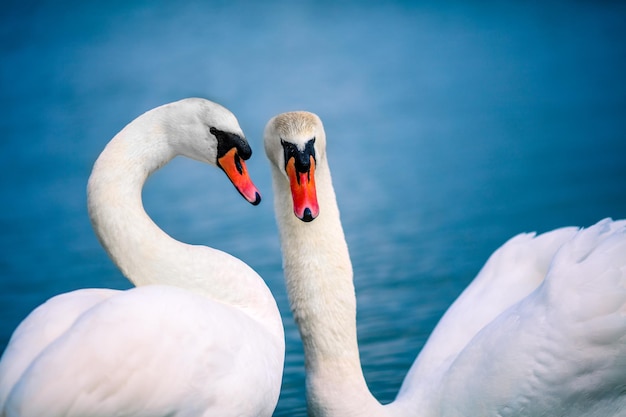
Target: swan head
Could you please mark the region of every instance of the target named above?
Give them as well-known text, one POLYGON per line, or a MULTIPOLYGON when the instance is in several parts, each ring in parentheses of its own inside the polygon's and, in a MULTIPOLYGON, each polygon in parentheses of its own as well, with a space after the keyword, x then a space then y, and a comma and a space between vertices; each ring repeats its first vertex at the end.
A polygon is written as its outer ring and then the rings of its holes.
POLYGON ((325 157, 325 134, 322 123, 319 117, 312 113, 301 111, 280 114, 269 120, 264 133, 264 143, 266 155, 276 170, 288 180, 293 203, 293 210, 296 217, 305 222, 309 222, 315 219, 319 213, 319 207, 315 182, 315 169, 325 157))
POLYGON ((256 205, 261 201, 260 193, 250 178, 244 161, 249 159, 252 153, 251 149, 235 116, 226 108, 216 103, 201 98, 189 98, 170 104, 174 117, 170 118, 171 123, 163 123, 166 127, 166 134, 170 139, 170 143, 179 154, 203 162, 216 166, 223 170, 240 194, 249 202, 256 205))

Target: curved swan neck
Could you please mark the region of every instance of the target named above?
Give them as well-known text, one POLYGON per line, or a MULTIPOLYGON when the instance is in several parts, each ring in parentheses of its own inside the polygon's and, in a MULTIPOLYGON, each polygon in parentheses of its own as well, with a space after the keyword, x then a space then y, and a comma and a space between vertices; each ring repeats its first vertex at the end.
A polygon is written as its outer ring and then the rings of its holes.
MULTIPOLYGON (((136 286, 162 284, 178 286, 239 308, 247 314, 260 321, 269 323, 280 322, 274 299, 264 282, 247 264, 229 254, 209 247, 185 244, 172 238, 155 224, 144 210, 141 195, 143 186, 148 177, 184 150, 177 148, 185 146, 177 135, 183 136, 186 132, 180 132, 193 117, 186 116, 189 109, 174 103, 147 112, 130 123, 109 142, 96 161, 88 183, 88 211, 95 232, 102 245, 123 274, 136 286), (268 316, 273 316, 268 320, 262 320, 268 316)), ((282 335, 282 326, 274 328, 270 331, 282 335)))
POLYGON ((142 285, 162 283, 173 278, 165 278, 165 274, 176 268, 176 264, 164 269, 162 264, 167 262, 172 256, 162 256, 165 248, 179 252, 181 248, 181 244, 170 237, 152 222, 144 210, 141 195, 144 183, 151 174, 171 160, 175 155, 164 134, 158 130, 159 123, 155 119, 156 109, 143 115, 128 125, 109 142, 96 161, 88 182, 88 208, 93 227, 99 240, 114 262, 131 282, 137 286, 142 285))
POLYGON ((295 217, 291 208, 291 197, 286 177, 273 165, 275 206, 281 237, 286 283, 293 314, 298 325, 303 342, 307 375, 307 392, 310 411, 314 416, 331 415, 335 416, 367 415, 367 411, 379 405, 370 393, 362 373, 357 342, 356 315, 356 304, 352 267, 341 223, 330 173, 326 160, 319 159, 315 176, 320 215, 310 223, 304 223, 295 217))

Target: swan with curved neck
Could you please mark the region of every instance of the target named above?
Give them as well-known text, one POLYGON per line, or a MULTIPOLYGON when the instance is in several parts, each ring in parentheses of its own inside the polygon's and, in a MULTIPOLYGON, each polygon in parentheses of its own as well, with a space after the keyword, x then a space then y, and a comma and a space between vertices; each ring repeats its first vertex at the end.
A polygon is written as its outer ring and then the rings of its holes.
POLYGON ((409 371, 395 400, 387 405, 380 404, 368 390, 361 368, 357 342, 355 295, 350 257, 341 224, 326 153, 326 137, 320 118, 309 112, 289 112, 273 117, 265 128, 265 151, 271 163, 275 198, 275 211, 280 234, 285 277, 291 308, 302 338, 304 347, 308 406, 310 415, 327 417, 512 416, 617 416, 626 413, 626 288, 626 221, 605 220, 587 229, 563 228, 542 235, 524 234, 514 237, 493 254, 476 278, 445 314, 409 371))
POLYGON ((274 298, 260 276, 241 260, 219 250, 180 242, 170 237, 149 218, 142 205, 141 192, 147 177, 179 154, 221 168, 244 198, 257 205, 261 197, 248 176, 244 160, 251 156, 250 148, 234 115, 222 106, 207 100, 194 98, 171 103, 148 111, 130 123, 110 141, 96 161, 88 183, 88 210, 96 235, 116 265, 136 287, 129 290, 85 289, 59 295, 37 308, 16 329, 0 363, 0 416, 19 416, 271 416, 277 402, 282 378, 284 343, 282 323, 274 298))

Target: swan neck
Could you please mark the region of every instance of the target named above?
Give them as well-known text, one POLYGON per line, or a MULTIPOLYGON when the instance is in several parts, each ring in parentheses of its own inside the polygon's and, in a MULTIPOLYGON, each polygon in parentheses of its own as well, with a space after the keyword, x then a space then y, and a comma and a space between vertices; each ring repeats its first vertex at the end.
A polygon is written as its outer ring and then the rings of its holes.
POLYGON ((168 145, 164 135, 154 134, 148 139, 152 119, 149 113, 142 116, 127 126, 109 142, 96 161, 88 182, 88 210, 95 233, 108 254, 126 277, 136 286, 163 283, 157 264, 163 264, 170 256, 162 257, 164 248, 178 252, 181 244, 170 237, 151 221, 144 209, 141 196, 143 186, 150 175, 171 160, 176 155, 168 145))
POLYGON ((145 211, 142 201, 142 189, 148 177, 180 153, 176 148, 179 138, 171 127, 178 125, 162 106, 144 114, 129 124, 109 142, 96 161, 88 182, 88 211, 95 233, 112 260, 125 276, 136 286, 158 284, 178 286, 235 307, 266 326, 268 330, 282 338, 283 331, 275 301, 269 289, 259 275, 242 261, 224 252, 204 246, 186 244, 172 238, 155 224, 145 211))
POLYGON ((319 207, 319 217, 308 223, 302 222, 293 215, 291 197, 286 178, 277 168, 273 168, 276 213, 280 232, 286 283, 292 311, 303 341, 307 376, 307 393, 312 415, 353 415, 354 410, 367 410, 380 405, 369 393, 361 368, 357 340, 356 317, 356 300, 353 282, 353 271, 327 162, 320 159, 317 164, 315 177, 319 207))

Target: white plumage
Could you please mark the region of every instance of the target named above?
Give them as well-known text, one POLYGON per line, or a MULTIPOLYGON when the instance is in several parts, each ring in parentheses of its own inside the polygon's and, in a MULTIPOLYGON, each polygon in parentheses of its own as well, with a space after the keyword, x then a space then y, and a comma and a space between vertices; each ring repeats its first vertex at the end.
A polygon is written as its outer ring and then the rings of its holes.
POLYGON ((602 417, 626 415, 626 221, 603 220, 587 229, 564 228, 540 235, 524 234, 512 238, 493 254, 479 274, 441 319, 405 379, 395 401, 383 406, 369 392, 361 370, 356 335, 356 306, 351 263, 341 224, 326 155, 326 139, 321 120, 315 115, 304 111, 280 114, 269 121, 265 131, 265 149, 272 166, 276 215, 280 231, 286 282, 292 310, 303 340, 307 378, 307 398, 310 415, 320 417, 399 416, 568 416, 602 417))
POLYGON ((0 363, 0 415, 4 417, 26 416, 119 416, 148 417, 271 416, 277 402, 281 384, 284 353, 283 327, 275 301, 261 277, 242 261, 218 250, 178 242, 159 229, 146 214, 141 204, 141 189, 148 176, 178 154, 221 167, 245 198, 255 204, 259 201, 258 193, 248 177, 243 160, 249 157, 250 151, 235 117, 223 107, 203 99, 187 99, 153 109, 131 122, 109 143, 96 162, 88 186, 89 211, 96 234, 115 263, 137 287, 129 290, 85 289, 57 296, 34 310, 15 331, 0 363))

